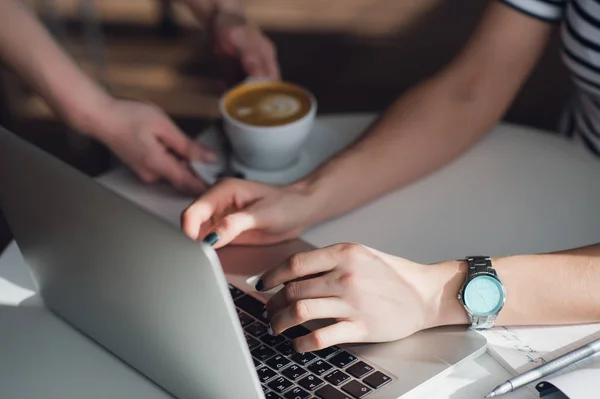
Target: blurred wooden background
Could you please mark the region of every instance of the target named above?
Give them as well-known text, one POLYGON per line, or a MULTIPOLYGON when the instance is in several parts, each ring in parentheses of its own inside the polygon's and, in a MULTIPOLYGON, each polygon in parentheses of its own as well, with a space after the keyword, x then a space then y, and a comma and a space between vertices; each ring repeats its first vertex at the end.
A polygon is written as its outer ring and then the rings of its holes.
MULTIPOLYGON (((487 2, 466 0, 246 0, 249 17, 263 27, 277 44, 284 78, 306 85, 319 99, 321 112, 379 111, 408 87, 438 70, 451 59, 469 35, 487 2)), ((177 2, 157 0, 53 0, 61 19, 66 22, 66 34, 61 41, 86 69, 91 69, 79 23, 78 4, 88 2, 93 4, 99 16, 106 48, 108 84, 116 95, 155 102, 176 118, 203 118, 216 115, 216 99, 219 93, 218 72, 207 54, 202 29, 185 7, 177 2), (174 4, 171 21, 165 19, 164 4, 174 4)), ((562 72, 555 46, 551 46, 545 60, 518 101, 508 114, 510 120, 552 129, 556 121, 556 113, 560 108, 568 85, 566 79, 556 79, 562 72)), ((22 97, 13 92, 9 101, 11 113, 15 118, 51 119, 49 111, 37 97, 28 95, 22 97)), ((40 1, 29 0, 33 5, 40 1)))

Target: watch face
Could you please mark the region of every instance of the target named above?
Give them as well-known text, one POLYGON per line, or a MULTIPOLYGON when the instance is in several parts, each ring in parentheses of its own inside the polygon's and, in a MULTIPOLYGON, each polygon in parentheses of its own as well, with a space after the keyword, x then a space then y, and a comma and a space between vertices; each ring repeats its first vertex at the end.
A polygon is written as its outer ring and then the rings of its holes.
POLYGON ((477 316, 489 316, 499 311, 503 304, 504 300, 504 291, 500 282, 496 279, 490 276, 478 276, 468 283, 464 290, 464 300, 465 304, 472 313, 477 316))

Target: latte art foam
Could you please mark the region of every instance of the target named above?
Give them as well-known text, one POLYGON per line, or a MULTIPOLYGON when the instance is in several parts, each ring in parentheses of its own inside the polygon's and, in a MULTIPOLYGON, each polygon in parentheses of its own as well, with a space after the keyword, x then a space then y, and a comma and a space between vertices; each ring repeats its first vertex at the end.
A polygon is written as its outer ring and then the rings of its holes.
POLYGON ((270 95, 258 103, 257 108, 258 112, 262 113, 266 118, 280 119, 292 116, 300 111, 301 106, 299 100, 291 96, 284 94, 270 95))
POLYGON ((243 85, 231 92, 226 100, 225 107, 227 113, 239 121, 253 125, 264 126, 275 126, 289 123, 301 118, 311 110, 312 101, 308 94, 298 87, 293 85, 281 82, 269 82, 263 83, 243 85))
POLYGON ((236 116, 241 117, 247 117, 254 113, 258 114, 257 117, 269 119, 282 119, 291 117, 298 113, 301 109, 301 103, 297 98, 284 94, 274 94, 261 99, 254 107, 242 107, 235 110, 236 116))

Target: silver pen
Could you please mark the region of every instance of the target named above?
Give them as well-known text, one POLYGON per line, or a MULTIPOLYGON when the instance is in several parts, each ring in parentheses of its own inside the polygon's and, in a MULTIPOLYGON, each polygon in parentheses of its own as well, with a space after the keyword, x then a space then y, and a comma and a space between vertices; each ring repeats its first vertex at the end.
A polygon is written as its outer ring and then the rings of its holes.
POLYGON ((573 364, 591 356, 600 351, 600 339, 598 339, 571 351, 549 362, 535 368, 509 380, 498 386, 484 398, 492 398, 514 391, 521 387, 529 384, 537 380, 545 377, 573 364))

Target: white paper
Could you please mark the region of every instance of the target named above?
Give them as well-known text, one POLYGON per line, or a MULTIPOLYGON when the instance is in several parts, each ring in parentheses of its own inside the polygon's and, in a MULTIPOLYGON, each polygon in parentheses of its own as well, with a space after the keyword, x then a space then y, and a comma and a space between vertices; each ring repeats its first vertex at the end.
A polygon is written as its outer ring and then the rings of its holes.
MULTIPOLYGON (((516 376, 554 359, 570 351, 600 338, 600 323, 570 326, 544 327, 497 327, 482 333, 488 340, 488 353, 506 369, 512 374, 516 376)), ((571 378, 576 378, 582 368, 593 367, 600 368, 600 358, 598 354, 558 371, 554 376, 558 376, 578 370, 571 378)), ((536 393, 535 384, 529 384, 528 388, 536 393)))

